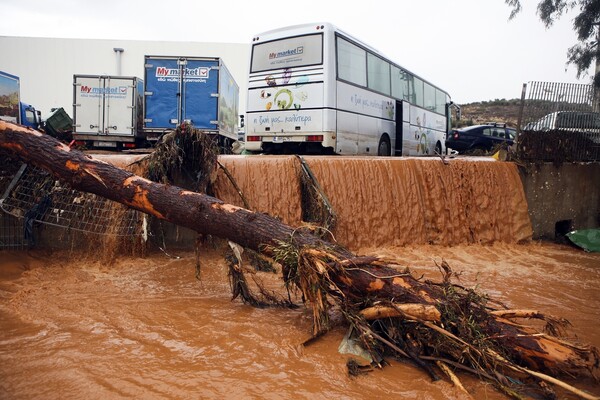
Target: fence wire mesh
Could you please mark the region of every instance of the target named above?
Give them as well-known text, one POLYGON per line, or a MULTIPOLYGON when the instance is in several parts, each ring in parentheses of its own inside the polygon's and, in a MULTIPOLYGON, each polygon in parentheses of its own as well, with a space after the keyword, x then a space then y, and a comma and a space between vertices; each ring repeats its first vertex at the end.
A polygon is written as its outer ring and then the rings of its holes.
POLYGON ((519 119, 519 133, 518 150, 520 159, 532 161, 600 161, 600 111, 598 107, 598 95, 591 84, 582 84, 547 82, 530 82, 523 87, 521 107, 519 119))
POLYGON ((129 208, 123 205, 89 193, 80 192, 60 183, 49 174, 43 170, 23 164, 6 188, 0 199, 0 208, 5 214, 2 219, 3 231, 7 232, 0 246, 6 248, 20 243, 20 246, 31 244, 33 224, 38 223, 64 228, 89 234, 138 237, 142 235, 143 214, 129 208))
POLYGON ((0 212, 0 249, 17 250, 26 249, 29 245, 29 241, 25 239, 23 232, 23 222, 17 218, 10 215, 0 212))

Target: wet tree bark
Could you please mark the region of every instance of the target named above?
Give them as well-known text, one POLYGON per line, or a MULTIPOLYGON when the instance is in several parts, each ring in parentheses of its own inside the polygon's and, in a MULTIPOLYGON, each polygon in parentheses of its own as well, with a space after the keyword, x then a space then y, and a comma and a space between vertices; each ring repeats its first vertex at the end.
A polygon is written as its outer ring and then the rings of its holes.
MULTIPOLYGON (((72 149, 52 137, 30 129, 0 120, 0 148, 12 156, 50 172, 58 179, 81 191, 88 192, 122 203, 140 211, 196 231, 230 240, 242 246, 270 255, 278 241, 289 241, 293 235, 296 246, 334 249, 331 244, 307 232, 287 226, 271 216, 224 203, 215 198, 169 185, 153 182, 72 149)), ((330 262, 329 276, 345 299, 360 304, 362 299, 380 300, 397 303, 420 304, 428 307, 440 305, 443 290, 439 286, 418 280, 409 274, 399 273, 397 269, 374 258, 358 257, 345 249, 335 248, 335 254, 342 262, 330 262)), ((534 335, 531 331, 500 317, 490 315, 482 327, 489 335, 506 344, 526 366, 541 370, 559 372, 596 368, 598 364, 597 354, 534 335)))
POLYGON ((140 211, 181 226, 189 228, 199 233, 228 239, 245 247, 260 251, 275 245, 277 241, 289 240, 292 235, 299 245, 319 245, 323 243, 320 239, 312 235, 297 231, 269 215, 250 211, 236 206, 226 204, 216 198, 170 185, 160 184, 143 178, 70 148, 52 137, 33 130, 0 120, 0 148, 4 149, 28 163, 48 171, 59 180, 66 182, 75 189, 92 193, 123 204, 140 211))

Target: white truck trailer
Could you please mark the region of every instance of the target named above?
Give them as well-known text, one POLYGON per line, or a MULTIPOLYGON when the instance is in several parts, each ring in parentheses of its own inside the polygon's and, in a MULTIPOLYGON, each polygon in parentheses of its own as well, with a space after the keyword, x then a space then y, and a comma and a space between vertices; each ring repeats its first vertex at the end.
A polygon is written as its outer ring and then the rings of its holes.
POLYGON ((89 75, 74 75, 73 82, 73 139, 80 145, 84 144, 87 148, 109 148, 119 150, 143 147, 147 145, 143 127, 143 80, 136 77, 89 75))

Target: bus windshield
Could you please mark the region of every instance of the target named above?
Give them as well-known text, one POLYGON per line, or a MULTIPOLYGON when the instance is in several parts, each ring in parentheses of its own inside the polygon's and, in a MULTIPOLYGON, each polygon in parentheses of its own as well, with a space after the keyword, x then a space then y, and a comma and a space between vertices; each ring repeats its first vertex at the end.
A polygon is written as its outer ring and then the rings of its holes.
POLYGON ((254 45, 253 49, 251 65, 251 73, 284 68, 298 67, 316 65, 322 64, 323 60, 322 38, 322 34, 310 34, 312 35, 299 36, 272 41, 254 45))

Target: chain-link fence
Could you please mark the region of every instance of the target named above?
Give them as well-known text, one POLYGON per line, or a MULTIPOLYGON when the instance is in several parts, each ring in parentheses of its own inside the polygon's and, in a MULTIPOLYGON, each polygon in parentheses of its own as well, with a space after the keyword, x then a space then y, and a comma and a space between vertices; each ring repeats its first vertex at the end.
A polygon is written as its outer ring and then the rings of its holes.
POLYGON ((120 204, 92 194, 80 192, 60 183, 44 170, 23 164, 19 169, 1 195, 0 200, 0 239, 0 248, 21 248, 35 245, 34 226, 40 224, 58 227, 87 234, 138 237, 143 236, 143 214, 120 204))
POLYGON ((15 250, 21 250, 29 247, 29 242, 25 238, 23 232, 23 222, 17 218, 5 213, 0 212, 0 249, 15 250))

